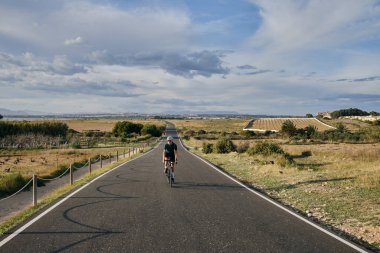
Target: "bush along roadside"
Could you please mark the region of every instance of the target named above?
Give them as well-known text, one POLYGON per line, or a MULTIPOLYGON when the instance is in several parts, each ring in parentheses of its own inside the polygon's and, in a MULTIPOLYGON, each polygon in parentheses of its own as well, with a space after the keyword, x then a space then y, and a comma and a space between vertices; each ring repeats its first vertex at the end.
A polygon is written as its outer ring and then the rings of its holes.
POLYGON ((253 147, 248 149, 247 152, 250 156, 255 156, 260 155, 266 157, 273 157, 275 161, 273 161, 273 163, 277 163, 279 166, 283 167, 295 165, 295 163, 292 157, 281 148, 278 144, 267 142, 259 142, 253 147))
POLYGON ((208 143, 203 143, 202 150, 203 153, 208 154, 212 153, 225 154, 236 151, 238 154, 246 153, 251 156, 256 158, 256 160, 266 165, 267 161, 260 161, 259 157, 266 159, 271 158, 271 163, 276 163, 282 167, 290 166, 295 165, 295 163, 291 156, 287 153, 277 144, 269 142, 258 142, 254 147, 249 147, 249 143, 243 142, 236 146, 230 139, 223 139, 214 144, 208 143))

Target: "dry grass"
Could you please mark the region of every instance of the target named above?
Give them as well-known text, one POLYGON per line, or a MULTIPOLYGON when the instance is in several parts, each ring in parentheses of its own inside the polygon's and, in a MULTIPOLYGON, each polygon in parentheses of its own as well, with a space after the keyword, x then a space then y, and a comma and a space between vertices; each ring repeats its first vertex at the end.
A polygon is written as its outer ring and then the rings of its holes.
POLYGON ((321 119, 321 121, 325 123, 333 126, 337 126, 340 122, 341 123, 345 126, 346 126, 349 131, 355 132, 363 128, 371 126, 369 123, 354 119, 330 119, 332 120, 325 119, 321 119))
MULTIPOLYGON (((53 172, 58 170, 61 165, 68 166, 72 163, 79 162, 101 155, 108 156, 109 154, 116 155, 116 152, 122 153, 124 149, 128 150, 129 147, 111 148, 76 149, 48 149, 20 150, 14 149, 10 150, 4 149, 0 149, 0 178, 15 173, 19 173, 26 178, 28 178, 35 173, 42 177, 51 175, 53 172)), ((53 120, 67 123, 69 127, 74 129, 80 132, 88 130, 113 131, 112 130, 115 124, 119 121, 126 120, 137 123, 146 124, 164 125, 163 120, 153 119, 132 119, 122 118, 118 119, 69 119, 53 120)))
POLYGON ((248 120, 244 119, 237 119, 204 119, 174 120, 170 120, 170 122, 175 124, 177 128, 185 131, 188 130, 193 130, 195 131, 204 130, 208 132, 216 131, 219 132, 241 132, 248 122, 248 120))
POLYGON ((101 155, 106 156, 110 154, 116 155, 117 150, 121 155, 125 150, 128 151, 128 147, 123 148, 108 148, 86 149, 55 149, 45 150, 41 149, 37 150, 15 150, 11 151, 5 150, 0 150, 0 178, 11 173, 18 173, 27 178, 31 177, 35 173, 42 177, 47 176, 57 170, 60 165, 64 165, 69 166, 70 163, 78 162, 101 155))
POLYGON ((315 217, 324 222, 332 225, 378 246, 380 245, 380 144, 339 144, 307 145, 280 145, 283 149, 294 157, 296 165, 283 168, 279 164, 263 163, 263 159, 276 161, 275 157, 251 157, 246 154, 231 153, 226 155, 218 154, 202 154, 200 150, 203 142, 191 139, 188 144, 198 149, 196 152, 227 171, 243 181, 263 189, 273 197, 302 211, 307 215, 315 217))

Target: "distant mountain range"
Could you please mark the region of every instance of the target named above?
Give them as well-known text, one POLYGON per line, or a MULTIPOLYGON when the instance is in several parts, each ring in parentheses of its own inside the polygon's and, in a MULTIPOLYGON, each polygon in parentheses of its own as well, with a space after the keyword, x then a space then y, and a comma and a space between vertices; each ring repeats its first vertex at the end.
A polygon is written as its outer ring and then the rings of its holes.
POLYGON ((188 111, 183 110, 185 111, 166 111, 161 114, 170 115, 239 115, 240 113, 233 111, 192 111, 186 110, 188 111))
MULTIPOLYGON (((13 110, 2 108, 0 108, 0 114, 4 116, 76 116, 99 115, 138 115, 138 113, 76 113, 64 114, 60 114, 45 112, 26 110, 13 110)), ((234 111, 166 111, 166 112, 154 114, 148 114, 150 115, 239 115, 239 113, 234 111)), ((144 113, 143 113, 139 114, 142 115, 148 115, 144 113)))
POLYGON ((27 116, 44 115, 52 115, 52 113, 41 112, 28 110, 11 110, 3 108, 0 108, 0 114, 4 116, 27 116))
MULTIPOLYGON (((247 116, 256 118, 277 117, 286 117, 281 115, 253 115, 243 114, 233 111, 192 111, 188 110, 178 111, 167 111, 160 113, 100 113, 71 113, 61 114, 28 110, 11 110, 3 108, 0 108, 0 115, 2 115, 6 118, 31 118, 35 117, 42 118, 88 118, 95 117, 99 118, 118 117, 144 117, 161 116, 186 117, 190 116, 209 117, 229 117, 233 116, 242 117, 247 117, 247 116)), ((293 116, 285 116, 288 117, 295 117, 293 116)))

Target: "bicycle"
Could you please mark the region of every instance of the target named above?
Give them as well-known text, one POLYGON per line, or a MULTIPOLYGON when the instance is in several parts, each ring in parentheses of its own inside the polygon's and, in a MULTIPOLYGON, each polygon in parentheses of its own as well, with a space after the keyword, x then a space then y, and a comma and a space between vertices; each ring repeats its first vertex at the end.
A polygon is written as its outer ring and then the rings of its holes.
POLYGON ((174 183, 174 175, 173 173, 174 161, 169 160, 165 160, 166 175, 168 180, 168 182, 170 185, 171 188, 174 183))

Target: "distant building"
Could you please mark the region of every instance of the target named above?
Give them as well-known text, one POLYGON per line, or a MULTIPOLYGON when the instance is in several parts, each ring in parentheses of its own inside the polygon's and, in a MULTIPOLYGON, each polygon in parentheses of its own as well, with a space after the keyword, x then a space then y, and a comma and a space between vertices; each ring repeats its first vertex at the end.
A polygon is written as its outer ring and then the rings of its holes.
POLYGON ((332 119, 331 113, 329 112, 319 112, 318 111, 317 116, 327 119, 332 119))

